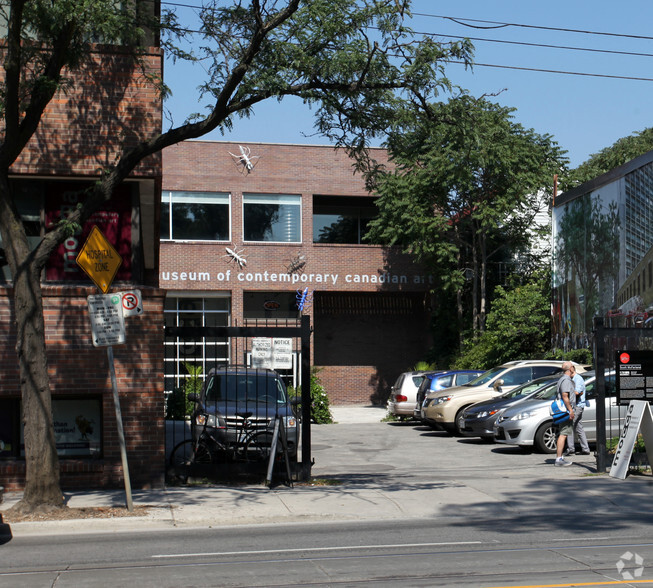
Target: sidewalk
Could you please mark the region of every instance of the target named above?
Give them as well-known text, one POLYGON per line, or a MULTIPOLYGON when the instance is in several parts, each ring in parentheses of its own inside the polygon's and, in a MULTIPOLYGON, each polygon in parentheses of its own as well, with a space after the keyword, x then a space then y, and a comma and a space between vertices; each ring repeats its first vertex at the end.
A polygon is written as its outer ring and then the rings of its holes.
MULTIPOLYGON (((552 457, 454 438, 411 425, 379 422, 385 415, 385 409, 374 407, 333 407, 332 412, 337 424, 315 426, 312 430, 315 485, 295 484, 293 488, 283 486, 270 489, 263 485, 224 487, 188 486, 133 492, 133 504, 150 506, 147 516, 11 524, 11 535, 136 531, 155 528, 198 527, 331 521, 434 518, 439 517, 516 517, 526 515, 549 517, 551 512, 596 513, 604 509, 630 516, 651 510, 653 499, 653 479, 650 475, 633 475, 622 481, 595 473, 593 456, 577 459, 571 468, 553 468, 552 457), (558 501, 561 491, 566 501, 558 501)), ((125 490, 65 492, 69 507, 125 506, 125 490)), ((21 497, 15 493, 5 495, 0 511, 7 509, 21 497)))

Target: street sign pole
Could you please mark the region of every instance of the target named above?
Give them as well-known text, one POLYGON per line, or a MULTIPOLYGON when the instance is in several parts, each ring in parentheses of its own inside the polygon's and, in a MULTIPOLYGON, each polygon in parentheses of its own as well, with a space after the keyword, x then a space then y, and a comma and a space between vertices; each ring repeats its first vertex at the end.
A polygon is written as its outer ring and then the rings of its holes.
POLYGON ((129 512, 133 512, 133 505, 131 487, 124 432, 119 399, 112 346, 107 346, 107 354, 111 378, 113 397, 115 408, 117 425, 117 429, 120 448, 126 497, 127 507, 129 512))
MULTIPOLYGON (((107 297, 107 293, 122 262, 122 258, 98 227, 94 226, 76 260, 81 269, 89 276, 105 296, 88 296, 89 312, 91 316, 92 336, 94 346, 107 346, 107 354, 112 386, 112 390, 116 416, 116 423, 120 448, 127 506, 129 511, 133 512, 133 505, 124 431, 120 406, 112 345, 125 342, 123 296, 115 294, 107 297)), ((126 307, 130 313, 137 312, 139 307, 140 292, 136 291, 130 294, 126 307)))

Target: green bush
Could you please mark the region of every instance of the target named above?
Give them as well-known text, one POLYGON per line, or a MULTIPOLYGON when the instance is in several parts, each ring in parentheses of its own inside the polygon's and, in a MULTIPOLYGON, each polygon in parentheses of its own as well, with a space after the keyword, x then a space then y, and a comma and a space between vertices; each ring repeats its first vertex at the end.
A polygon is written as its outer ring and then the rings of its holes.
MULTIPOLYGON (((311 411, 311 421, 317 424, 326 424, 333 423, 333 417, 330 410, 330 404, 328 396, 318 376, 319 368, 313 368, 310 380, 311 411)), ((296 388, 289 387, 288 393, 290 397, 297 397, 301 400, 301 385, 296 388)), ((297 406, 298 410, 301 410, 300 405, 297 406)))
POLYGON ((567 351, 563 351, 562 349, 554 349, 550 359, 557 359, 573 361, 579 364, 584 364, 593 365, 593 358, 592 351, 587 348, 580 348, 567 351))
POLYGON ((184 366, 190 377, 185 380, 184 385, 176 388, 173 391, 168 397, 166 405, 166 414, 165 418, 168 420, 182 420, 193 412, 194 408, 194 403, 188 400, 188 394, 193 393, 200 394, 203 383, 201 376, 203 367, 194 365, 186 362, 184 366))

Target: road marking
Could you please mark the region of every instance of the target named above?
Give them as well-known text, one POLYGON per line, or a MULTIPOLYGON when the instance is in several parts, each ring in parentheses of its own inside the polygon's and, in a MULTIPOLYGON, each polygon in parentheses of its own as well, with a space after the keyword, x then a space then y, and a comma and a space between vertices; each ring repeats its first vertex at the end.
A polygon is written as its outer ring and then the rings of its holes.
MULTIPOLYGON (((576 582, 561 584, 548 584, 526 585, 517 586, 513 585, 507 586, 498 586, 486 587, 489 588, 564 588, 588 586, 627 585, 633 585, 634 580, 623 580, 621 581, 610 581, 594 582, 582 583, 576 582)), ((634 582, 638 585, 643 584, 653 583, 653 580, 642 580, 638 579, 634 582)))
POLYGON ((455 546, 456 545, 478 545, 483 543, 480 541, 471 541, 467 542, 448 542, 426 543, 378 545, 346 546, 342 547, 335 546, 331 547, 297 548, 287 549, 223 552, 215 552, 180 554, 158 554, 152 555, 152 558, 181 558, 192 557, 215 556, 250 555, 258 555, 281 554, 286 555, 290 553, 320 552, 341 551, 353 551, 371 549, 401 548, 424 547, 455 546))

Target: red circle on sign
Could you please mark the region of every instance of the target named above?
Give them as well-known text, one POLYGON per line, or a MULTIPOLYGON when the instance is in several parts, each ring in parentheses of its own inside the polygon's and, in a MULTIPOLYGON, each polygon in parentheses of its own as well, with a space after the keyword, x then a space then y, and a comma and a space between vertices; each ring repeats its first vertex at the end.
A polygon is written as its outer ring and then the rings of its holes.
POLYGON ((136 308, 138 305, 138 300, 136 296, 132 294, 128 294, 123 297, 123 307, 128 310, 132 310, 136 308))
POLYGON ((630 355, 627 353, 621 353, 620 355, 620 359, 621 363, 628 363, 630 360, 630 355))

